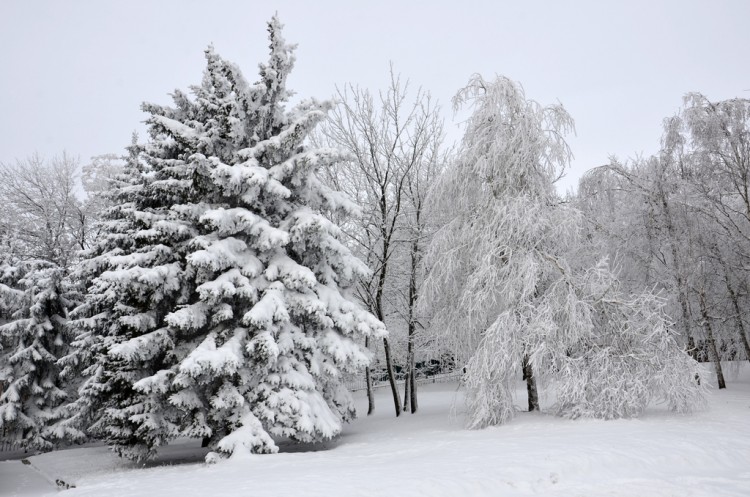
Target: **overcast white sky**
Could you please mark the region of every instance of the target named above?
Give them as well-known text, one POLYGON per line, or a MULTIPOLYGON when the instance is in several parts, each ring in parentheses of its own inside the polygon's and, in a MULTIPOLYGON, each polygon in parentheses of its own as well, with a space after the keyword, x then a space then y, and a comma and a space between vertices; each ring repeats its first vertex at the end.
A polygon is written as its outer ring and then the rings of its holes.
POLYGON ((488 78, 500 73, 523 83, 528 96, 544 104, 560 101, 575 118, 578 135, 569 139, 576 157, 563 186, 573 185, 585 170, 605 163, 611 153, 624 158, 657 150, 662 119, 676 112, 686 91, 701 91, 714 100, 740 96, 750 99, 750 1, 629 0, 625 1, 395 1, 191 1, 185 0, 133 1, 42 1, 0 0, 0 161, 8 162, 38 152, 49 157, 65 150, 86 162, 92 155, 123 152, 133 130, 144 131, 141 101, 169 103, 168 92, 201 81, 204 48, 212 42, 220 54, 240 65, 249 79, 254 81, 258 62, 265 60, 267 47, 265 23, 276 10, 285 26, 286 40, 299 44, 296 69, 288 83, 303 97, 327 98, 337 85, 352 82, 376 90, 386 85, 389 61, 393 61, 396 70, 440 99, 451 128, 450 98, 476 71, 488 78))

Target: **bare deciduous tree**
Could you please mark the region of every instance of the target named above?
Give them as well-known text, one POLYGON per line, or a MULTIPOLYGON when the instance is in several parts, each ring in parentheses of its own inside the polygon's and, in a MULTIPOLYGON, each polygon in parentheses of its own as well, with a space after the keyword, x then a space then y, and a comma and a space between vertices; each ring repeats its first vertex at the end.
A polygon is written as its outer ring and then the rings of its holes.
POLYGON ((76 178, 78 161, 66 154, 48 161, 36 154, 25 160, 19 160, 12 164, 0 163, 0 198, 5 210, 0 225, 17 240, 17 255, 23 259, 41 259, 65 267, 69 266, 76 250, 85 247, 87 224, 82 204, 76 195, 76 178))
MULTIPOLYGON (((362 281, 358 289, 359 297, 380 320, 388 324, 400 319, 408 322, 411 353, 408 371, 413 371, 413 329, 416 325, 416 317, 412 310, 417 290, 417 271, 424 232, 424 195, 434 174, 443 138, 442 123, 435 103, 429 94, 419 89, 413 99, 409 99, 408 82, 403 82, 391 67, 389 87, 375 96, 368 90, 352 85, 337 89, 338 105, 332 110, 317 139, 348 152, 351 158, 328 172, 328 182, 337 189, 348 194, 363 209, 360 221, 346 227, 357 252, 368 264, 372 270, 370 277, 362 281), (409 292, 405 305, 394 301, 397 292, 389 292, 389 287, 399 285, 392 280, 400 278, 393 264, 394 255, 398 250, 414 251, 407 277, 409 292)), ((391 386, 396 416, 400 415, 402 407, 395 377, 393 351, 387 337, 383 343, 388 378, 391 386)), ((368 368, 366 375, 370 414, 374 409, 371 373, 368 368)), ((412 401, 412 409, 416 409, 416 403, 412 401)))

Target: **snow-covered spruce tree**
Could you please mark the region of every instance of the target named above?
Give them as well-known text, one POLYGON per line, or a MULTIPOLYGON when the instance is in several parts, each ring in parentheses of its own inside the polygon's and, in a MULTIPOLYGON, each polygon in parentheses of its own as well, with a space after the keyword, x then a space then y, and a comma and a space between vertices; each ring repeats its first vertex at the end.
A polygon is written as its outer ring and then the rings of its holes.
POLYGON ((276 452, 273 435, 301 441, 316 441, 333 437, 355 413, 351 398, 342 381, 342 373, 365 367, 370 357, 354 340, 364 335, 385 336, 384 325, 350 299, 347 290, 367 269, 340 241, 339 229, 320 213, 325 210, 353 211, 355 206, 318 182, 316 168, 341 158, 336 151, 305 148, 305 137, 324 116, 329 105, 306 100, 290 111, 284 107, 290 95, 284 84, 293 64, 293 47, 284 42, 277 18, 269 23, 271 57, 260 68, 260 81, 250 85, 235 65, 225 61, 210 48, 206 52, 207 66, 202 83, 191 88, 194 98, 176 90, 174 107, 146 104, 150 138, 139 157, 147 168, 127 216, 134 242, 99 257, 102 271, 90 289, 89 302, 96 303, 84 314, 106 343, 90 372, 101 378, 89 387, 105 406, 95 426, 121 454, 135 458, 148 457, 156 447, 177 436, 203 437, 214 451, 209 459, 237 451, 276 452))
POLYGON ((72 306, 66 297, 64 270, 54 263, 38 260, 27 261, 9 260, 0 265, 0 300, 7 322, 0 327, 0 405, 0 433, 5 440, 16 442, 27 448, 46 450, 53 448, 56 438, 47 426, 64 415, 60 405, 67 396, 60 378, 56 359, 66 352, 69 341, 65 329, 67 310, 72 306))
POLYGON ((148 368, 146 360, 120 368, 116 360, 106 353, 110 347, 149 328, 158 329, 158 314, 153 310, 169 300, 177 301, 179 285, 164 280, 176 259, 165 245, 153 244, 148 228, 158 214, 147 209, 158 201, 147 188, 148 176, 146 166, 138 159, 141 149, 134 134, 122 172, 114 177, 110 186, 102 192, 102 202, 111 204, 102 214, 96 230, 101 234, 91 248, 82 252, 80 262, 74 267, 71 277, 83 290, 85 296, 82 303, 72 311, 68 325, 69 333, 75 337, 70 352, 58 360, 62 376, 78 388, 78 396, 64 406, 66 415, 51 428, 59 438, 80 443, 91 434, 111 440, 124 433, 111 418, 120 415, 116 407, 133 395, 132 383, 144 375, 136 367, 148 368))
MULTIPOLYGON (((13 253, 13 244, 9 236, 10 227, 2 227, 0 234, 0 243, 3 249, 0 253, 0 326, 7 324, 18 309, 22 301, 23 293, 16 288, 21 276, 16 257, 13 253)), ((8 361, 10 357, 8 349, 12 347, 12 342, 0 334, 0 396, 3 396, 7 387, 8 379, 12 373, 12 369, 8 361)), ((0 437, 6 440, 5 429, 0 432, 0 437)))
POLYGON ((428 272, 421 304, 434 310, 433 329, 466 365, 468 425, 474 428, 505 422, 514 415, 513 389, 519 371, 527 381, 529 410, 539 410, 537 384, 557 384, 558 398, 557 411, 564 415, 613 417, 637 414, 655 394, 665 396, 673 407, 684 412, 700 400, 700 387, 693 381, 698 366, 681 351, 670 333, 657 298, 647 294, 630 298, 606 299, 609 291, 618 294, 616 281, 605 265, 586 272, 570 263, 570 256, 579 245, 580 212, 558 201, 553 184, 568 164, 570 153, 562 135, 572 128, 572 120, 561 106, 544 107, 526 98, 520 85, 501 77, 489 83, 476 75, 454 100, 455 105, 471 104, 474 111, 467 124, 457 164, 443 175, 430 195, 433 208, 444 213, 443 225, 433 239, 427 253, 428 272), (596 375, 589 388, 585 378, 596 375), (614 381, 624 373, 623 383, 614 381))

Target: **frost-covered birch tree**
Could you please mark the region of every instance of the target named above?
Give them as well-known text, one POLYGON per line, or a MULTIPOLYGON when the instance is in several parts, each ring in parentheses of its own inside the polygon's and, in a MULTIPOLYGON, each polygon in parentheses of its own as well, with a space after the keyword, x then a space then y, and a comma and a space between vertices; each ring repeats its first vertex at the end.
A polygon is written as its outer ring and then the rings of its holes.
POLYGON ((694 380, 698 365, 682 352, 671 333, 660 299, 648 293, 632 296, 622 293, 606 263, 590 269, 576 267, 569 255, 580 246, 580 212, 558 200, 553 183, 563 173, 571 155, 563 136, 573 128, 572 119, 561 106, 544 107, 526 98, 521 86, 503 77, 489 82, 475 75, 453 100, 457 106, 470 105, 473 112, 467 123, 456 166, 448 169, 430 195, 436 209, 444 214, 443 225, 433 238, 426 258, 428 272, 421 304, 434 310, 433 331, 449 343, 466 366, 465 380, 470 428, 505 422, 514 415, 513 389, 519 371, 527 383, 529 410, 539 410, 538 385, 554 385, 559 397, 555 410, 562 415, 614 417, 639 414, 653 396, 664 396, 675 410, 687 410, 701 402, 701 390, 694 380))
MULTIPOLYGON (((615 161, 603 168, 619 177, 618 194, 637 202, 632 209, 640 212, 636 219, 628 212, 617 212, 618 222, 608 228, 609 237, 620 240, 619 252, 629 254, 630 260, 626 262, 647 273, 645 279, 648 284, 657 284, 668 292, 671 307, 671 311, 690 352, 694 353, 695 343, 689 291, 690 259, 688 252, 691 242, 687 236, 686 196, 689 186, 680 170, 681 152, 673 134, 666 129, 665 143, 671 143, 658 155, 626 164, 615 161)), ((593 217, 599 217, 599 213, 590 212, 593 217)))
POLYGON ((712 361, 719 387, 724 385, 721 360, 750 356, 750 347, 746 333, 745 292, 747 278, 748 242, 747 209, 745 205, 747 149, 747 102, 739 99, 713 103, 700 94, 689 94, 685 99, 685 107, 680 113, 665 120, 660 152, 654 156, 622 163, 614 159, 610 165, 592 170, 580 184, 578 202, 590 222, 588 236, 603 244, 604 252, 616 257, 627 276, 626 281, 630 289, 658 288, 668 301, 667 312, 677 324, 682 341, 693 356, 702 361, 712 361))
POLYGON ((716 102, 699 93, 690 93, 684 97, 685 106, 681 114, 685 127, 685 140, 689 145, 689 159, 694 170, 693 187, 700 199, 700 215, 704 220, 703 226, 710 228, 707 257, 717 263, 715 271, 723 279, 725 292, 721 292, 720 299, 729 303, 729 308, 723 313, 731 317, 735 327, 727 336, 729 356, 737 352, 750 361, 750 343, 747 332, 748 313, 743 310, 748 306, 741 302, 748 297, 737 289, 747 287, 750 258, 750 99, 737 98, 716 102))
MULTIPOLYGON (((434 208, 445 217, 429 248, 427 262, 429 270, 422 302, 435 310, 432 326, 452 345, 460 362, 465 363, 474 357, 482 342, 496 330, 509 340, 500 351, 506 363, 496 370, 498 385, 507 382, 516 370, 522 369, 528 384, 529 410, 539 410, 535 376, 530 360, 532 337, 527 336, 520 311, 537 305, 551 269, 554 276, 561 249, 575 240, 576 213, 557 204, 553 183, 569 162, 570 152, 562 136, 573 127, 572 120, 561 107, 544 108, 526 98, 520 86, 504 78, 489 82, 475 75, 453 100, 456 109, 468 104, 472 107, 455 167, 446 170, 431 195, 434 208)), ((467 379, 478 378, 481 372, 470 369, 467 379)), ((512 409, 509 399, 503 399, 504 409, 512 409)), ((510 411, 500 415, 504 421, 510 411)))
POLYGON ((370 356, 358 343, 364 336, 385 337, 384 325, 354 301, 349 289, 368 269, 342 244, 340 229, 323 215, 324 211, 353 212, 355 205, 320 182, 315 171, 342 156, 336 150, 307 147, 306 138, 330 108, 330 104, 306 99, 289 110, 286 81, 294 62, 293 47, 284 41, 279 20, 269 21, 270 58, 260 66, 258 82, 248 83, 237 66, 224 60, 210 47, 206 52, 207 66, 201 84, 191 87, 191 95, 175 90, 173 107, 144 103, 150 137, 130 169, 132 184, 108 216, 114 230, 92 252, 85 262, 91 278, 86 303, 77 312, 81 346, 96 351, 83 398, 94 409, 94 426, 120 454, 139 459, 152 455, 156 447, 178 436, 202 437, 212 450, 208 460, 240 451, 276 452, 275 436, 310 442, 332 438, 355 413, 351 397, 343 382, 344 374, 366 367, 370 356))

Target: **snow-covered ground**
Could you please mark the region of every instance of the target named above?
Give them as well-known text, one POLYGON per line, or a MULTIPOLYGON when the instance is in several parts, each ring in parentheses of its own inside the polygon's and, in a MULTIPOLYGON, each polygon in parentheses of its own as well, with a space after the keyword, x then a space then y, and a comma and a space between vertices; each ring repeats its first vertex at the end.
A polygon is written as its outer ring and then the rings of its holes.
MULTIPOLYGON (((639 419, 611 421, 585 420, 569 421, 548 415, 521 413, 508 425, 475 432, 462 429, 462 400, 456 384, 440 384, 421 387, 419 414, 393 418, 388 390, 379 390, 376 415, 361 418, 349 426, 342 437, 322 447, 288 445, 277 455, 243 456, 213 466, 201 463, 202 451, 190 440, 166 449, 160 461, 141 467, 118 459, 102 447, 79 448, 30 457, 31 466, 17 461, 0 463, 0 495, 55 495, 57 490, 41 491, 38 480, 25 487, 20 480, 34 470, 50 481, 61 480, 77 487, 63 491, 66 496, 128 497, 143 496, 236 496, 443 496, 667 496, 750 496, 750 366, 737 373, 725 391, 710 391, 710 410, 687 416, 672 415, 657 405, 639 419)), ((363 393, 357 393, 360 409, 367 408, 363 393)))

